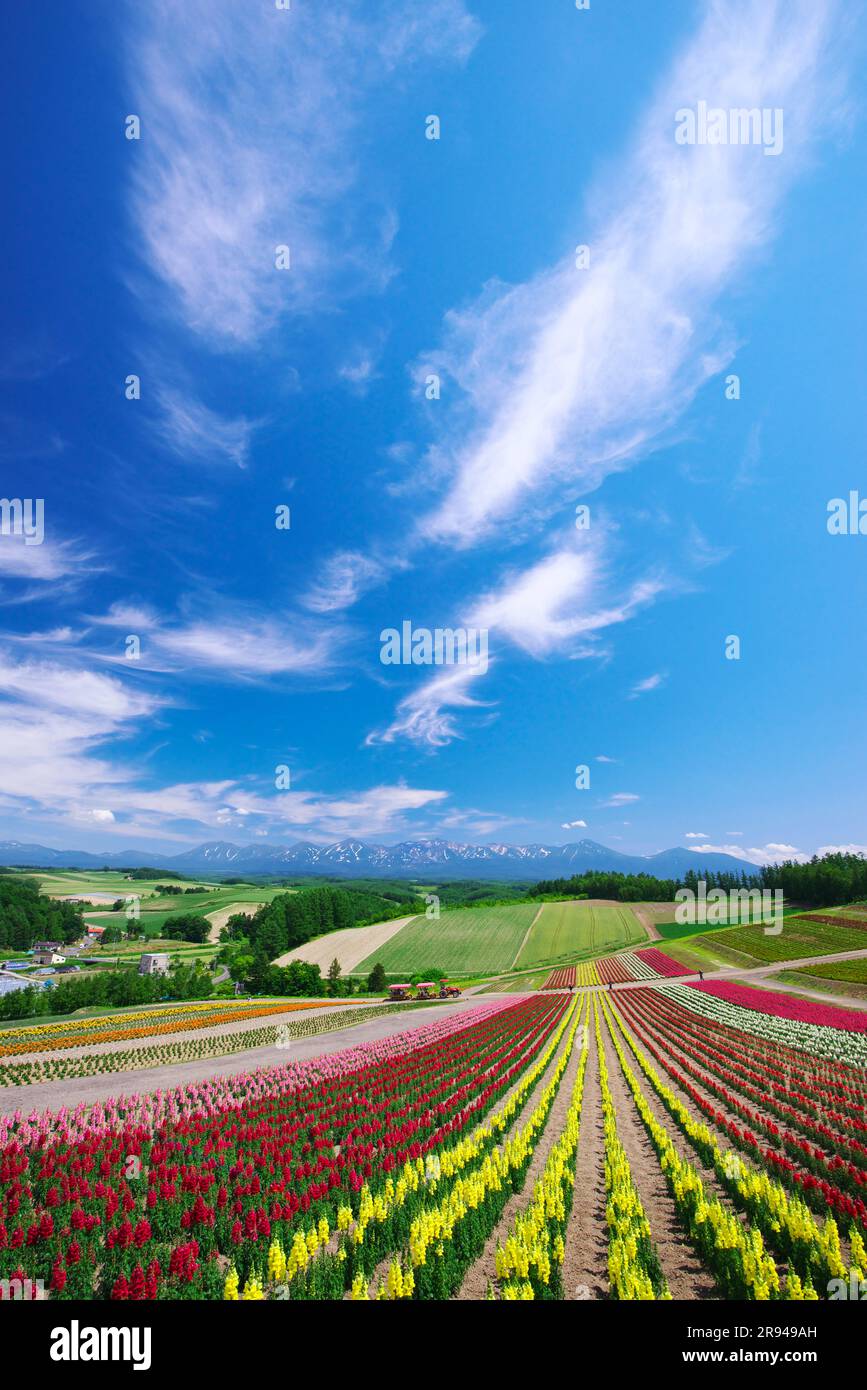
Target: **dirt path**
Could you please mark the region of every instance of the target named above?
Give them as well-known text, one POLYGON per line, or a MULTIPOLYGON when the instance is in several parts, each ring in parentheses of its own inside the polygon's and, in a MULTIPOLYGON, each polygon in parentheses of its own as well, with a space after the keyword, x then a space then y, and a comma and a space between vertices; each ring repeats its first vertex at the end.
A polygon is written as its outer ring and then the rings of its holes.
POLYGON ((604 1019, 602 1025, 603 1044, 616 1116, 618 1135, 628 1158, 632 1175, 650 1225, 652 1237, 657 1246, 664 1275, 673 1299, 714 1299, 722 1296, 712 1275, 689 1244, 654 1148, 639 1116, 634 1101, 626 1083, 604 1019))
POLYGON ((514 969, 535 925, 542 913, 544 904, 542 904, 532 920, 513 960, 510 969, 514 969))
POLYGON ((647 932, 651 940, 656 941, 660 941, 663 939, 651 915, 646 910, 639 906, 634 904, 629 904, 632 911, 647 932))
POLYGON ((608 1234, 605 1216, 604 1142, 597 1046, 592 1022, 575 1169, 575 1194, 564 1241, 565 1253, 562 1275, 565 1299, 605 1299, 609 1292, 607 1265, 608 1253, 608 1234))
MULTIPOLYGON (((625 1051, 630 1068, 638 1080, 642 1094, 656 1120, 666 1131, 679 1156, 691 1164, 699 1174, 707 1194, 718 1199, 724 1208, 736 1217, 746 1231, 751 1224, 745 1213, 735 1205, 726 1189, 720 1181, 713 1166, 707 1163, 682 1132, 641 1070, 639 1064, 618 1032, 618 1036, 625 1051)), ((710 1126, 707 1118, 686 1092, 651 1058, 666 1085, 689 1112, 692 1118, 710 1126)), ((773 1253, 781 1278, 789 1265, 775 1248, 773 1253)), ((627 1020, 623 1020, 641 1050, 647 1053, 640 1040, 632 1031, 627 1020)), ((630 1092, 630 1104, 635 1104, 630 1092)))
MULTIPOLYGON (((456 1296, 459 1301, 485 1300, 488 1285, 496 1277, 494 1260, 497 1244, 508 1235, 517 1213, 529 1204, 535 1182, 542 1174, 552 1147, 563 1131, 577 1073, 581 1051, 583 1023, 578 1029, 570 1058, 560 1082, 557 1094, 529 1165, 522 1190, 508 1198, 499 1221, 486 1242, 484 1251, 466 1273, 462 1287, 456 1296)), ((538 1103, 558 1058, 561 1054, 571 1027, 571 1022, 557 1052, 529 1098, 517 1124, 523 1124, 538 1103)))
MULTIPOLYGON (((698 1169, 706 1186, 714 1189, 723 1204, 733 1210, 743 1224, 749 1225, 743 1214, 734 1207, 712 1169, 706 1167, 695 1149, 691 1146, 642 1074, 640 1079, 645 1096, 681 1153, 698 1169)), ((754 1126, 695 1076, 685 1073, 690 1086, 719 1113, 732 1120, 741 1128, 745 1126, 757 1135, 763 1151, 773 1149, 790 1161, 795 1162, 781 1141, 754 1126)), ((725 1134, 721 1125, 714 1123, 693 1098, 655 1058, 648 1057, 665 1084, 694 1119, 717 1133, 724 1145, 730 1144, 732 1153, 741 1153, 725 1134)), ((748 1106, 775 1124, 783 1126, 784 1122, 745 1096, 740 1098, 748 1106)), ((781 1276, 787 1268, 785 1257, 768 1241, 781 1276)), ((744 1153, 744 1162, 753 1167, 765 1167, 756 1154, 744 1153)), ((840 1233, 844 1256, 848 1253, 847 1228, 843 1222, 840 1233)), ((671 1058, 656 1038, 655 1044, 678 1070, 683 1071, 676 1058, 671 1058)), ((813 1212, 820 1226, 828 1212, 813 1212)), ((639 1047, 649 1056, 640 1038, 633 1034, 639 1047)), ((691 1057, 690 1063, 698 1067, 703 1076, 706 1071, 691 1057)), ((833 1174, 826 1174, 827 1179, 833 1183, 833 1174)), ((817 1147, 815 1135, 811 1142, 817 1147)), ((638 1071, 636 1062, 632 1069, 638 1071)))

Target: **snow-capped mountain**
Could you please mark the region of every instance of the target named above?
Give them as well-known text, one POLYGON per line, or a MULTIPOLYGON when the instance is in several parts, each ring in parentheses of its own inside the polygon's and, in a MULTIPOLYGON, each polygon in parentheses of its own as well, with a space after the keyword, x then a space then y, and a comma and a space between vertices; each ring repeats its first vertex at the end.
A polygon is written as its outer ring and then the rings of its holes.
POLYGON ((424 876, 529 879, 565 877, 591 869, 629 873, 645 872, 663 878, 681 877, 688 869, 757 873, 757 868, 728 854, 700 854, 684 848, 674 848, 649 856, 627 855, 588 839, 563 845, 479 845, 427 838, 386 846, 349 838, 327 846, 302 841, 289 846, 258 844, 243 846, 224 841, 208 842, 184 853, 168 856, 127 850, 100 855, 82 851, 50 849, 40 845, 10 841, 0 842, 0 865, 81 868, 153 866, 183 872, 225 874, 305 874, 410 877, 424 876))

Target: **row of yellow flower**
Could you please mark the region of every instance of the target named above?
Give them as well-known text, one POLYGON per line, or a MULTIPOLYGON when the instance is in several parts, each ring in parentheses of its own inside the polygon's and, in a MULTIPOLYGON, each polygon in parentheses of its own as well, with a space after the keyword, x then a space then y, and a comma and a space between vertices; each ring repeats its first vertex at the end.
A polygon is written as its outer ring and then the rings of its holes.
POLYGON ((542 1175, 535 1185, 531 1202, 516 1218, 504 1244, 498 1244, 495 1259, 496 1275, 500 1285, 500 1297, 505 1300, 520 1301, 536 1299, 537 1288, 541 1297, 551 1296, 552 1281, 554 1296, 562 1295, 561 1270, 565 1254, 564 1233, 573 1198, 575 1178, 575 1156, 578 1144, 585 1075, 588 1052, 589 1030, 585 1021, 578 1070, 562 1134, 552 1148, 542 1175))
MULTIPOLYGON (((789 1193, 764 1170, 751 1169, 735 1152, 723 1153, 717 1138, 702 1122, 694 1120, 686 1108, 665 1084, 630 1034, 616 1009, 610 1012, 641 1069, 693 1147, 713 1167, 718 1180, 753 1221, 750 1250, 756 1256, 763 1236, 793 1264, 782 1290, 770 1267, 774 1262, 765 1254, 765 1265, 759 1261, 751 1282, 754 1298, 816 1299, 814 1281, 823 1283, 848 1276, 841 1257, 840 1237, 836 1223, 830 1216, 821 1228, 804 1202, 789 1193)), ((860 1236, 853 1230, 850 1240, 858 1277, 867 1265, 860 1236)))
POLYGON ((666 1130, 656 1119, 627 1060, 615 1031, 608 1003, 603 998, 603 1006, 611 1038, 619 1059, 623 1074, 658 1156, 672 1194, 678 1215, 685 1226, 692 1242, 730 1297, 763 1300, 780 1296, 780 1281, 774 1260, 765 1250, 761 1232, 755 1225, 746 1230, 734 1214, 725 1209, 717 1198, 707 1196, 697 1170, 679 1155, 666 1130))
MULTIPOLYGON (((50 1023, 44 1023, 17 1027, 10 1031, 14 1036, 23 1038, 36 1034, 49 1037, 53 1034, 68 1031, 71 1022, 80 1027, 97 1030, 115 1017, 121 1017, 126 1020, 137 1021, 151 1017, 183 1015, 213 1008, 215 1003, 213 999, 201 1001, 190 1001, 161 1005, 154 1005, 130 1011, 121 1015, 102 1015, 86 1018, 50 1023)), ((249 1000, 240 999, 235 1001, 226 999, 218 1002, 228 1008, 239 1008, 249 1005, 249 1000)))
POLYGON ((576 968, 576 984, 580 987, 586 987, 600 984, 601 982, 595 962, 581 962, 576 968))
POLYGON ((262 1003, 226 1000, 160 1010, 132 1012, 90 1019, 70 1020, 64 1023, 4 1031, 0 1035, 0 1057, 71 1048, 105 1042, 127 1041, 168 1035, 238 1021, 307 1009, 330 1007, 342 1001, 326 1000, 312 1000, 301 1003, 280 1002, 262 1003))
MULTIPOLYGON (((388 1273, 396 1291, 389 1296, 387 1279, 385 1295, 381 1286, 376 1296, 408 1297, 415 1290, 416 1278, 413 1271, 425 1266, 431 1252, 440 1260, 447 1255, 447 1245, 454 1240, 456 1228, 492 1194, 502 1194, 517 1174, 526 1169, 545 1124, 571 1054, 580 1019, 580 1011, 573 1002, 558 1031, 558 1041, 567 1026, 569 1031, 565 1045, 537 1104, 525 1123, 501 1145, 490 1151, 475 1170, 457 1179, 442 1201, 423 1210, 411 1223, 408 1242, 409 1258, 403 1280, 397 1281, 394 1262, 388 1273)), ((352 1297, 369 1297, 369 1291, 354 1287, 352 1297)))
MULTIPOLYGON (((319 1250, 327 1247, 332 1236, 328 1221, 324 1217, 305 1234, 301 1231, 297 1231, 287 1256, 281 1241, 275 1240, 270 1244, 267 1260, 267 1273, 268 1283, 277 1287, 283 1286, 297 1273, 306 1268, 310 1260, 319 1250)), ((261 1278, 255 1273, 250 1275, 240 1292, 238 1272, 232 1264, 227 1276, 224 1288, 224 1301, 263 1301, 266 1296, 261 1278)))
POLYGON ((606 1217, 609 1228, 609 1247, 608 1270, 612 1296, 620 1300, 668 1300, 670 1296, 649 1224, 631 1174, 628 1159, 617 1132, 616 1115, 604 1052, 597 1000, 594 996, 593 1006, 603 1112, 605 1161, 606 1217))
MULTIPOLYGON (((574 1002, 560 1022, 541 1055, 523 1077, 505 1104, 486 1118, 473 1132, 439 1154, 407 1161, 397 1179, 388 1178, 381 1192, 374 1197, 366 1183, 361 1190, 357 1216, 348 1205, 339 1207, 337 1219, 338 1244, 337 1259, 344 1263, 349 1252, 357 1253, 364 1246, 366 1233, 372 1225, 380 1226, 400 1211, 410 1196, 426 1186, 432 1196, 441 1181, 458 1177, 480 1159, 492 1139, 507 1130, 558 1049, 576 1006, 574 1002)), ((295 1258, 288 1257, 284 1279, 289 1280, 307 1269, 311 1257, 319 1246, 324 1256, 330 1240, 318 1241, 318 1247, 310 1248, 315 1231, 306 1236, 307 1257, 303 1253, 297 1235, 293 1248, 295 1258)), ((368 1281, 362 1269, 353 1278, 350 1297, 354 1299, 368 1298, 368 1281)), ((401 1292, 388 1296, 409 1297, 415 1288, 411 1270, 407 1269, 400 1282, 401 1292)), ((397 1287, 397 1274, 402 1272, 400 1262, 394 1260, 386 1283, 393 1289, 397 1287)), ((245 1284, 244 1297, 252 1297, 245 1284)), ((225 1297, 230 1298, 228 1279, 225 1297)), ((261 1287, 261 1281, 255 1280, 256 1287, 261 1287)))

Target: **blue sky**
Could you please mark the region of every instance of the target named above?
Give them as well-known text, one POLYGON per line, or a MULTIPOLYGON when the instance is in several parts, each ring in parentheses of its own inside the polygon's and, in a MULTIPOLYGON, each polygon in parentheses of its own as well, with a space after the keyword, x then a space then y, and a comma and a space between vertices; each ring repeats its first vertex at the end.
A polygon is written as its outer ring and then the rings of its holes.
POLYGON ((863 19, 826 1, 573 5, 567 0, 363 0, 294 0, 287 12, 267 0, 162 0, 113 6, 34 2, 1 20, 15 59, 2 99, 12 211, 2 231, 10 305, 0 340, 4 497, 44 500, 44 541, 0 534, 0 836, 93 850, 181 849, 211 838, 281 843, 346 837, 559 843, 587 836, 629 852, 713 845, 756 861, 867 842, 863 790, 867 537, 828 535, 828 501, 867 488, 863 408, 865 253, 863 19), (489 668, 383 665, 380 632, 408 621, 431 630, 469 625, 488 632, 489 668), (782 111, 784 145, 677 143, 676 111, 707 106, 782 111), (125 399, 128 375, 140 376, 141 399, 125 399), (127 115, 140 117, 140 140, 125 138, 127 115), (575 789, 576 766, 590 767, 590 787, 575 789), (290 246, 290 269, 274 266, 279 245, 290 246), (574 526, 578 505, 590 506, 589 529, 574 526), (290 529, 275 527, 278 506, 291 508, 290 529))

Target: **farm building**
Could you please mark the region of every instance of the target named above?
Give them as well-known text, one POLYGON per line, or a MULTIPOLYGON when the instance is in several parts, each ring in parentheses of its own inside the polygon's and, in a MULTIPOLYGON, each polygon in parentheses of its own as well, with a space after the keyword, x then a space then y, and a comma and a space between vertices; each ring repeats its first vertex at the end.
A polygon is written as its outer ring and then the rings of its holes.
POLYGON ((138 973, 145 975, 149 974, 168 973, 170 962, 170 956, 166 953, 144 953, 140 959, 138 973))
POLYGON ((39 966, 47 966, 60 965, 65 962, 66 957, 55 949, 46 949, 44 950, 34 951, 33 958, 34 963, 39 966))

